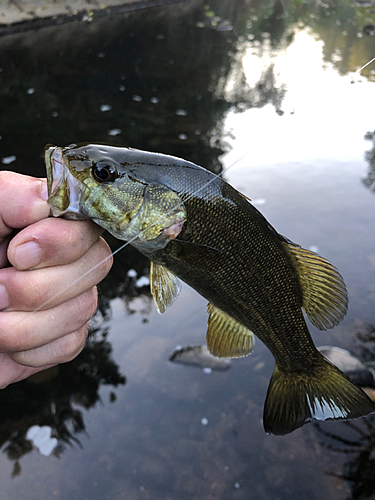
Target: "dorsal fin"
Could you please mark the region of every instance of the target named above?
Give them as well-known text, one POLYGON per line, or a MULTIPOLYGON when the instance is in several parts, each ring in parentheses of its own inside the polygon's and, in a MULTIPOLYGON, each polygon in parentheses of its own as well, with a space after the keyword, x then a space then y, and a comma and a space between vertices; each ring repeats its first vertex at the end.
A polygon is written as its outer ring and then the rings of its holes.
POLYGON ((209 303, 207 308, 209 316, 208 321, 208 327, 206 339, 208 348, 211 354, 220 358, 232 358, 246 356, 252 352, 254 340, 252 331, 250 331, 227 314, 216 307, 209 303))
POLYGON ((165 267, 152 261, 151 260, 150 269, 150 285, 151 293, 153 297, 156 309, 159 314, 163 314, 168 307, 172 305, 179 295, 181 288, 181 284, 177 277, 165 267))
POLYGON ((302 248, 290 242, 283 242, 292 257, 297 271, 302 291, 303 301, 302 306, 313 325, 322 330, 331 328, 339 324, 347 312, 348 302, 347 290, 342 277, 338 271, 330 262, 311 251, 302 248))

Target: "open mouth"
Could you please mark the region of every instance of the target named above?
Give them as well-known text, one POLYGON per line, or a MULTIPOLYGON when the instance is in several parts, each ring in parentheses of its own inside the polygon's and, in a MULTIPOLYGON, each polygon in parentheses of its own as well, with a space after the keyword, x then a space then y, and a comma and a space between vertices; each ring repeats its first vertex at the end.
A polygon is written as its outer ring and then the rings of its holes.
POLYGON ((45 148, 45 160, 47 175, 48 198, 47 202, 50 206, 52 215, 56 217, 61 216, 66 218, 78 220, 88 218, 83 216, 80 212, 81 183, 72 176, 64 161, 62 148, 53 146, 50 146, 45 148))
POLYGON ((61 148, 51 146, 45 149, 45 161, 47 173, 48 196, 51 197, 54 193, 63 180, 64 160, 63 162, 62 152, 61 148))

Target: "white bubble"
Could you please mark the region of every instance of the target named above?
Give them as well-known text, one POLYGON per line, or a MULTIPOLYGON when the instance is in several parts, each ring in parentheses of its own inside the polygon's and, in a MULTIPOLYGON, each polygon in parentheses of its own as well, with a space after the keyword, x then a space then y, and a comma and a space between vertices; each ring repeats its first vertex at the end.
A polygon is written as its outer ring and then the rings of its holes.
POLYGON ((136 281, 135 286, 139 288, 146 286, 150 284, 149 278, 145 276, 142 276, 136 281))
POLYGON ((115 136, 121 134, 121 129, 115 128, 116 129, 112 129, 108 131, 108 135, 113 136, 115 136))
POLYGON ((129 269, 127 273, 127 276, 131 278, 135 278, 137 276, 137 272, 133 269, 129 269))
POLYGON ((309 248, 309 250, 311 250, 313 252, 318 253, 319 251, 319 247, 315 245, 311 245, 309 248))
POLYGON ((207 374, 211 374, 212 372, 212 368, 208 367, 204 367, 203 370, 204 373, 207 374))
POLYGON ((119 85, 119 90, 121 91, 125 91, 126 89, 127 88, 123 85, 119 85))
POLYGON ((181 140, 185 140, 187 139, 187 135, 182 133, 178 135, 178 138, 181 140))
POLYGON ((206 418, 202 418, 201 420, 201 424, 204 426, 208 425, 208 419, 206 418))
POLYGON ((262 198, 257 199, 253 200, 250 202, 254 205, 262 205, 266 204, 266 199, 262 198))
POLYGON ((138 95, 133 95, 132 97, 133 101, 140 102, 142 101, 142 97, 138 95))
POLYGON ((104 112, 109 111, 112 109, 112 106, 108 104, 102 104, 100 107, 100 111, 104 112))
POLYGON ((181 116, 186 116, 188 114, 186 110, 181 109, 177 109, 179 110, 176 110, 176 115, 181 116))
POLYGON ((36 91, 35 90, 34 88, 30 88, 27 90, 27 94, 32 94, 36 91))
POLYGON ((157 104, 159 101, 159 99, 155 97, 151 97, 151 100, 150 98, 151 103, 157 104))
POLYGON ((16 156, 14 155, 13 155, 6 157, 2 158, 2 163, 6 165, 7 165, 15 161, 16 160, 16 156))

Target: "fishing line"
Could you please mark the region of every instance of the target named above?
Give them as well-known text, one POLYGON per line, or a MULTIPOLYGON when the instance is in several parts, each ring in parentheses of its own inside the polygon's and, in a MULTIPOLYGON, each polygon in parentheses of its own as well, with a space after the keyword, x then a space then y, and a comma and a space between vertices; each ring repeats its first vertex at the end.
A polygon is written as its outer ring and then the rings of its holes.
POLYGON ((359 73, 366 67, 370 64, 375 61, 375 57, 369 61, 355 72, 355 73, 359 73))
MULTIPOLYGON (((127 241, 114 251, 107 257, 101 260, 100 262, 65 286, 42 304, 30 312, 32 314, 41 310, 56 298, 67 290, 68 290, 112 257, 136 240, 139 236, 158 223, 160 219, 154 222, 134 236, 134 237, 127 241)), ((184 200, 185 202, 191 199, 221 176, 231 168, 244 159, 250 152, 250 150, 218 174, 214 175, 207 183, 197 189, 184 200)), ((14 324, 2 333, 6 333, 20 324, 27 320, 27 315, 14 324)), ((167 216, 179 207, 179 205, 177 205, 165 213, 163 217, 167 216)), ((20 311, 10 311, 13 312, 22 312, 20 311)))

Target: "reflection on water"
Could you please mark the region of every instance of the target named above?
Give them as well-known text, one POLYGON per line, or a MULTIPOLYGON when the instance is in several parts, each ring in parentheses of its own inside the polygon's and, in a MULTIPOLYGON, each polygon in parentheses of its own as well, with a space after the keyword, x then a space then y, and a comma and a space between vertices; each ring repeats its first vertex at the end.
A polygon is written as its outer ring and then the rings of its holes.
MULTIPOLYGON (((318 344, 338 344, 369 364, 375 357, 368 338, 353 339, 358 319, 375 324, 374 307, 373 195, 360 183, 368 168, 365 184, 373 191, 373 104, 368 97, 374 89, 375 65, 354 73, 374 56, 374 36, 368 26, 375 24, 373 7, 354 2, 327 2, 215 0, 209 3, 193 0, 178 5, 32 31, 0 38, 0 156, 3 168, 44 177, 42 154, 45 143, 62 145, 83 141, 107 142, 178 155, 217 172, 251 150, 246 163, 227 171, 226 177, 249 196, 266 201, 261 210, 276 227, 303 245, 315 245, 344 273, 351 299, 348 317, 341 326, 329 333, 313 332, 318 344), (354 109, 366 110, 362 115, 353 115, 354 109)), ((202 345, 205 333, 205 302, 186 286, 177 302, 163 317, 155 314, 148 287, 138 280, 148 276, 148 261, 130 247, 116 255, 113 272, 101 283, 101 305, 88 346, 77 359, 50 372, 12 386, 0 393, 1 464, 0 475, 5 498, 176 499, 322 499, 362 498, 374 496, 371 481, 373 418, 351 424, 335 423, 306 427, 284 438, 263 435, 261 419, 263 401, 273 364, 270 355, 259 341, 251 358, 232 362, 230 371, 208 372, 168 361, 178 345, 202 345), (50 457, 42 457, 25 436, 32 425, 49 426, 59 443, 50 457)), ((113 249, 120 244, 108 237, 113 249)))
MULTIPOLYGON (((317 429, 322 437, 319 441, 322 447, 327 449, 343 458, 343 466, 340 471, 336 468, 326 470, 326 473, 350 484, 351 498, 360 499, 370 499, 375 497, 375 484, 373 478, 373 471, 375 463, 375 418, 373 414, 372 416, 357 422, 347 422, 338 429, 334 429, 331 425, 324 429, 322 425, 316 424, 317 429)), ((375 352, 375 326, 370 324, 362 324, 357 327, 358 350, 363 361, 372 367, 374 366, 375 352)))
POLYGON ((364 185, 371 189, 371 191, 375 192, 375 131, 373 132, 369 132, 365 135, 365 139, 372 142, 372 146, 365 154, 365 158, 369 165, 367 176, 363 181, 364 185))
POLYGON ((72 362, 58 366, 30 377, 27 381, 16 384, 0 391, 0 405, 2 409, 0 425, 0 445, 4 454, 14 463, 12 476, 21 474, 21 460, 24 455, 32 451, 32 446, 26 435, 29 428, 34 425, 49 426, 58 444, 54 451, 54 455, 58 457, 63 453, 67 445, 81 445, 79 434, 83 433, 86 429, 83 409, 87 410, 94 407, 101 401, 99 391, 102 385, 112 386, 113 390, 110 394, 108 402, 112 403, 116 402, 116 395, 115 388, 126 383, 126 379, 120 372, 119 367, 111 358, 112 346, 106 339, 108 333, 104 330, 92 329, 87 345, 81 354, 72 362))
POLYGON ((359 423, 353 422, 346 422, 342 428, 340 433, 330 432, 326 429, 322 429, 317 423, 316 426, 321 436, 320 443, 322 447, 327 449, 336 456, 340 454, 344 459, 344 464, 342 472, 327 471, 328 475, 335 477, 350 484, 350 498, 359 499, 370 499, 375 497, 375 487, 373 479, 373 475, 375 446, 375 419, 371 417, 359 423))

